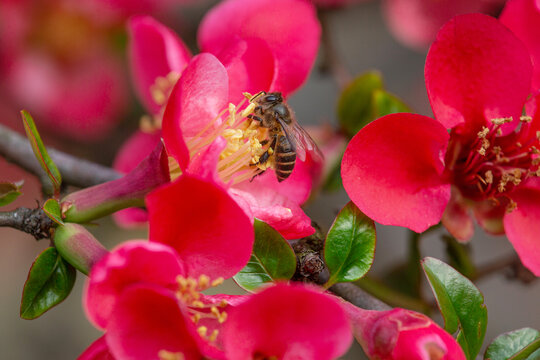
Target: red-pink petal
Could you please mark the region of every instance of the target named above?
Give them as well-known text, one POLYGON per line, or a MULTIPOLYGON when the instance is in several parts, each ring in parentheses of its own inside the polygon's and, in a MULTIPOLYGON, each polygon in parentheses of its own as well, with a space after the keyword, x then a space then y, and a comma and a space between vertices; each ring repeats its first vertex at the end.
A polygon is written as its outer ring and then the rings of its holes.
POLYGON ((258 39, 251 39, 245 40, 239 39, 235 42, 232 42, 220 52, 217 56, 227 69, 229 80, 229 101, 236 104, 244 99, 243 93, 247 92, 254 94, 260 91, 269 91, 274 75, 274 56, 265 41, 258 39))
POLYGON ((204 274, 213 278, 222 277, 227 278, 234 275, 245 266, 250 257, 254 239, 254 233, 252 223, 245 213, 222 187, 214 183, 202 180, 196 176, 184 174, 175 182, 164 186, 156 190, 147 197, 146 201, 150 216, 150 240, 167 244, 175 248, 186 265, 188 275, 195 277, 204 274))
MULTIPOLYGON (((253 1, 229 0, 222 2, 211 10, 202 21, 198 34, 199 42, 203 50, 218 54, 233 41, 239 38, 246 40, 260 39, 266 42, 275 59, 275 70, 273 82, 271 87, 272 91, 280 91, 286 95, 297 89, 305 81, 314 62, 319 44, 320 28, 313 5, 309 1, 297 0, 259 0, 253 1)), ((259 60, 255 57, 251 59, 256 64, 259 60)))
POLYGON ((522 107, 529 93, 532 66, 527 49, 510 31, 494 18, 480 14, 459 15, 447 23, 439 32, 436 40, 431 47, 426 60, 425 73, 426 84, 431 105, 436 119, 448 129, 462 123, 474 130, 484 124, 486 120, 512 116, 516 119, 521 115, 522 107))
POLYGON ((450 185, 442 178, 443 168, 442 161, 449 137, 445 128, 431 118, 414 114, 403 113, 387 115, 371 123, 361 130, 350 142, 343 157, 341 171, 344 188, 353 202, 369 217, 382 224, 404 226, 418 232, 423 232, 429 227, 439 222, 450 197, 450 185))
POLYGON ((151 283, 166 287, 176 287, 176 277, 185 273, 183 264, 172 248, 158 243, 150 243, 146 241, 129 241, 124 243, 103 258, 93 267, 88 280, 84 298, 84 306, 90 320, 98 327, 107 328, 109 319, 119 297, 127 286, 137 283, 151 283))
POLYGON ((538 182, 536 187, 520 187, 511 193, 511 199, 517 203, 517 208, 511 212, 505 215, 503 221, 506 234, 509 240, 518 254, 523 264, 537 276, 540 276, 540 240, 539 236, 540 232, 540 185, 538 182))
POLYGON ((486 13, 494 12, 498 7, 502 6, 502 0, 390 0, 384 0, 383 3, 384 14, 390 29, 395 37, 406 45, 414 48, 423 49, 428 47, 432 43, 435 38, 440 27, 454 16, 459 14, 479 12, 486 13))
POLYGON ((452 187, 450 200, 447 205, 443 214, 442 219, 443 224, 450 234, 458 240, 464 242, 469 240, 474 233, 474 224, 470 215, 470 210, 458 189, 452 187))
POLYGON ((531 55, 534 67, 534 71, 532 85, 534 91, 540 90, 540 44, 537 42, 540 37, 540 11, 540 6, 537 0, 511 0, 507 2, 499 20, 512 31, 527 47, 531 55))
POLYGON ((108 346, 106 342, 105 336, 102 336, 95 341, 79 356, 77 360, 114 360, 114 358, 110 352, 108 346))
POLYGON ((128 21, 128 31, 130 36, 129 53, 132 74, 139 97, 149 111, 154 114, 159 113, 162 105, 155 102, 149 89, 155 82, 158 77, 166 77, 172 70, 180 75, 188 63, 191 56, 190 52, 178 36, 173 31, 149 16, 135 16, 128 21))
POLYGON ((187 167, 189 160, 189 152, 184 139, 197 135, 210 121, 214 120, 221 111, 227 108, 228 100, 228 77, 226 69, 216 57, 207 53, 203 53, 194 57, 184 71, 181 78, 173 89, 166 107, 163 119, 163 136, 167 150, 179 163, 182 170, 187 167))
POLYGON ((263 357, 269 357, 274 356, 280 359, 306 359, 314 360, 333 359, 344 354, 350 345, 352 338, 349 324, 344 311, 336 300, 330 297, 305 286, 279 284, 254 295, 243 303, 230 310, 228 319, 224 325, 223 341, 227 359, 251 359, 257 354, 263 357))
POLYGON ((311 220, 303 211, 298 203, 277 192, 270 188, 258 187, 251 186, 245 182, 230 189, 229 192, 248 215, 259 219, 267 223, 280 233, 285 239, 296 239, 311 235, 316 231, 311 225, 311 220))
POLYGON ((106 337, 111 352, 117 359, 129 359, 138 360, 159 359, 158 353, 163 350, 173 353, 182 353, 184 359, 189 360, 202 358, 198 343, 198 336, 193 323, 190 318, 181 308, 173 292, 165 289, 145 284, 132 286, 124 291, 118 300, 110 317, 106 337))

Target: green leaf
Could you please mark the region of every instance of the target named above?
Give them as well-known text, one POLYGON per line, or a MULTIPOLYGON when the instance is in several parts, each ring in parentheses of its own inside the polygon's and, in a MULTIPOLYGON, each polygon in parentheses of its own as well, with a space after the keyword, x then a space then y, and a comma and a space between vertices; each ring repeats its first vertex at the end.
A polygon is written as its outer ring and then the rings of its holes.
POLYGON ((14 183, 4 182, 0 183, 0 206, 4 206, 9 204, 19 197, 22 193, 20 190, 24 181, 22 181, 18 183, 14 183))
POLYGON ((377 118, 390 114, 402 112, 411 112, 411 110, 402 100, 384 90, 380 89, 374 91, 372 95, 372 105, 374 113, 372 117, 377 118))
POLYGON ((376 71, 371 71, 360 75, 349 84, 342 93, 338 101, 338 106, 337 111, 338 115, 338 119, 343 130, 351 137, 355 135, 361 128, 374 119, 371 106, 372 102, 372 95, 374 91, 383 88, 383 84, 381 74, 376 71))
MULTIPOLYGON (((488 360, 506 360, 508 359, 525 348, 534 341, 540 338, 540 331, 530 328, 523 328, 499 335, 488 347, 484 356, 484 359, 488 360)), ((529 360, 540 359, 540 349, 531 354, 522 358, 529 360)))
POLYGON ((373 262, 374 256, 376 237, 376 232, 374 222, 365 215, 350 201, 340 212, 336 218, 327 236, 324 252, 324 257, 330 273, 330 278, 325 286, 329 287, 337 282, 348 282, 358 280, 368 272, 373 262))
POLYGON ((44 204, 42 208, 43 210, 49 218, 59 225, 64 225, 63 218, 62 220, 61 208, 59 202, 55 199, 48 199, 44 204))
POLYGON ((40 316, 47 311, 64 300, 68 296, 72 289, 76 278, 76 272, 74 268, 63 260, 53 246, 43 251, 36 259, 32 265, 26 282, 24 287, 21 304, 20 315, 22 319, 34 319, 40 316))
POLYGON ((25 130, 35 155, 41 166, 47 174, 52 183, 55 194, 59 194, 62 179, 59 171, 55 164, 50 157, 43 143, 33 119, 31 115, 26 110, 22 110, 21 113, 25 130))
POLYGON ((485 334, 487 323, 487 310, 485 305, 483 296, 473 283, 454 269, 440 260, 431 257, 427 257, 422 261, 422 265, 434 293, 445 322, 445 328, 449 333, 453 333, 459 329, 457 340, 462 347, 466 355, 469 360, 475 359, 482 345, 485 334))
POLYGON ((255 241, 252 254, 248 264, 239 273, 234 276, 234 280, 243 288, 249 291, 252 291, 264 284, 279 280, 288 280, 294 275, 296 268, 296 257, 292 248, 286 240, 275 230, 267 224, 259 220, 255 219, 255 241))

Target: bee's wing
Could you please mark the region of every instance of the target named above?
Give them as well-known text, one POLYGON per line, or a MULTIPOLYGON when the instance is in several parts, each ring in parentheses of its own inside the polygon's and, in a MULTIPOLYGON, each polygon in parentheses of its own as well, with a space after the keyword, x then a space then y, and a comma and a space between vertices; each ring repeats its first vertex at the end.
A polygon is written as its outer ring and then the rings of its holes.
POLYGON ((280 123, 287 138, 296 152, 297 156, 301 161, 305 161, 306 157, 306 151, 310 152, 313 157, 315 161, 321 161, 324 157, 320 150, 314 141, 304 128, 299 125, 297 121, 294 120, 291 124, 287 124, 279 118, 278 120, 280 123))

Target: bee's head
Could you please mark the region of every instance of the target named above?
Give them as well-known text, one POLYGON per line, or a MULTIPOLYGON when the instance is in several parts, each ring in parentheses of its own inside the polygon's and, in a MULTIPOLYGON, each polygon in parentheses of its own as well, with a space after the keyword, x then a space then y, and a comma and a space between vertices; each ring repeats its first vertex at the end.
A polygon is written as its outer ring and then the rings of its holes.
POLYGON ((263 101, 267 103, 277 104, 283 102, 283 100, 282 96, 280 92, 275 92, 273 93, 269 93, 266 95, 264 97, 263 101))

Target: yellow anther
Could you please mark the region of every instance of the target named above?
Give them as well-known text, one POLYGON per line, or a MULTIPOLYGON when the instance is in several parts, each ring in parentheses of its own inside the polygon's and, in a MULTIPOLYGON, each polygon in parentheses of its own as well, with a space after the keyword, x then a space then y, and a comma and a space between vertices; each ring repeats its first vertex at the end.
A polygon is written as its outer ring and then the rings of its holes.
POLYGON ((220 312, 216 306, 212 306, 210 312, 211 310, 211 314, 215 316, 217 318, 219 317, 220 313, 220 312))
POLYGON ((493 174, 491 170, 489 170, 485 172, 485 182, 488 184, 492 184, 493 182, 493 174))
POLYGON ((530 123, 532 121, 532 117, 530 116, 520 116, 520 121, 523 122, 530 123))
POLYGON ((227 306, 228 304, 226 300, 221 300, 220 304, 219 302, 219 307, 222 307, 223 308, 227 306))
POLYGON ((197 328, 197 330, 198 334, 202 337, 206 337, 207 331, 208 331, 207 327, 203 326, 201 326, 197 328))
POLYGON ((506 117, 504 118, 496 118, 491 120, 491 122, 495 125, 500 125, 514 121, 512 117, 506 117))
POLYGON ((506 209, 506 213, 509 213, 513 211, 517 208, 517 203, 512 200, 509 201, 511 202, 507 205, 506 209))
POLYGON ((219 332, 216 328, 212 333, 208 339, 211 342, 217 341, 216 340, 218 336, 219 332))
POLYGON ((191 306, 195 307, 196 308, 204 308, 205 306, 203 302, 198 300, 194 300, 191 304, 191 306))
POLYGON ((223 323, 227 320, 228 314, 226 312, 221 312, 220 316, 218 317, 218 321, 221 325, 223 323))
POLYGON ((254 103, 250 103, 242 112, 241 115, 242 117, 246 117, 250 114, 252 113, 256 106, 254 103))
POLYGON ((160 360, 183 360, 185 359, 184 355, 180 352, 170 352, 166 350, 161 350, 158 352, 158 356, 160 360))
POLYGON ((222 284, 224 282, 224 278, 220 277, 218 278, 217 278, 211 282, 211 287, 215 287, 222 284))
POLYGON ((174 86, 181 76, 181 74, 177 72, 173 71, 171 71, 166 77, 172 89, 173 85, 174 86))
POLYGON ((477 133, 477 136, 480 138, 484 138, 488 135, 489 131, 489 127, 488 129, 487 127, 483 126, 482 130, 477 133))
POLYGON ((536 136, 537 140, 540 140, 540 131, 536 131, 536 136))
POLYGON ((196 324, 200 321, 201 317, 200 313, 195 313, 192 318, 192 321, 196 324))
POLYGON ((210 279, 207 275, 201 274, 203 275, 200 275, 198 283, 199 285, 200 290, 204 290, 208 288, 210 284, 210 279))
POLYGON ((162 105, 165 103, 166 99, 166 97, 162 90, 157 87, 153 85, 150 87, 150 91, 152 98, 156 104, 161 105, 162 105))

